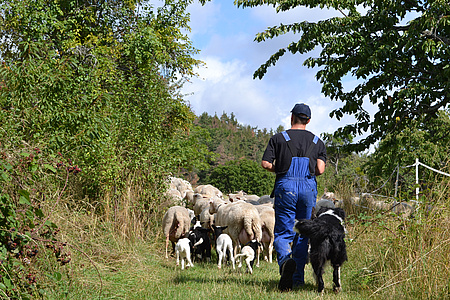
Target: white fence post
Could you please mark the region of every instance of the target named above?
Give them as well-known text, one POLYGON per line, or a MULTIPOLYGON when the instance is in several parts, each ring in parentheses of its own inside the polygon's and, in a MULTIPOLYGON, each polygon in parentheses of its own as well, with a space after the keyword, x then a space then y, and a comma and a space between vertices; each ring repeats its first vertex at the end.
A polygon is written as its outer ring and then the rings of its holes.
POLYGON ((419 160, 417 157, 415 163, 416 171, 416 175, 415 173, 416 179, 416 201, 418 201, 419 197, 419 179, 418 170, 419 164, 419 160))

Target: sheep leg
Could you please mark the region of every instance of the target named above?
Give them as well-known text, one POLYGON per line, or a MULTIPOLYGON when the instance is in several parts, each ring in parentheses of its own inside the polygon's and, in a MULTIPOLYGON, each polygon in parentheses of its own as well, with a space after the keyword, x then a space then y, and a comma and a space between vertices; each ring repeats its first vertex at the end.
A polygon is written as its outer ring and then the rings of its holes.
POLYGON ((175 242, 171 242, 172 244, 172 250, 171 254, 172 256, 175 252, 175 246, 176 246, 175 242))
POLYGON ((232 261, 232 263, 233 271, 235 268, 235 259, 233 255, 232 254, 232 249, 230 246, 228 249, 231 261, 232 261))
MULTIPOLYGON (((218 268, 221 269, 221 265, 223 259, 224 261, 224 256, 225 256, 222 250, 218 248, 217 250, 218 254, 218 268)), ((225 262, 224 263, 225 265, 225 262)))
POLYGON ((261 266, 259 265, 260 255, 261 250, 260 247, 257 247, 256 256, 257 256, 256 259, 256 267, 257 267, 261 266))
POLYGON ((246 259, 246 263, 248 268, 249 273, 252 274, 253 270, 251 264, 251 259, 252 259, 251 257, 247 257, 246 259))
POLYGON ((335 265, 334 267, 333 274, 333 279, 334 285, 333 289, 335 293, 339 293, 341 291, 340 276, 340 267, 339 265, 335 265))
POLYGON ((194 267, 193 263, 192 262, 190 257, 191 257, 189 249, 188 251, 187 249, 186 253, 187 267, 194 267))
POLYGON ((168 249, 169 239, 169 235, 166 236, 165 252, 165 258, 168 259, 168 249))
POLYGON ((271 243, 269 243, 268 249, 269 263, 272 263, 273 261, 272 257, 273 255, 273 244, 271 243))
POLYGON ((180 265, 179 264, 179 261, 180 253, 178 249, 176 252, 176 266, 180 265))
POLYGON ((181 270, 184 270, 185 266, 185 260, 183 257, 181 260, 181 270))

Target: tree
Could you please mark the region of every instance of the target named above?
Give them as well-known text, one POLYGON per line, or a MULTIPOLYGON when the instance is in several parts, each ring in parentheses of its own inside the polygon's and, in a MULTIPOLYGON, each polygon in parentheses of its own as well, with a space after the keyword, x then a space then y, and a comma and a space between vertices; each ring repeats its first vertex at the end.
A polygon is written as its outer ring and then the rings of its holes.
POLYGON ((348 144, 352 143, 353 139, 350 135, 344 138, 338 137, 332 134, 324 133, 320 136, 324 142, 327 149, 327 166, 323 175, 317 178, 319 188, 328 190, 329 191, 338 192, 350 188, 357 192, 367 192, 367 177, 364 172, 364 165, 367 161, 367 155, 348 151, 348 144))
POLYGON ((217 166, 211 173, 207 181, 218 188, 225 193, 230 193, 242 190, 249 194, 255 194, 260 196, 270 194, 273 188, 275 177, 273 173, 268 172, 262 168, 259 163, 245 159, 229 161, 223 165, 217 166))
POLYGON ((14 132, 16 141, 44 145, 48 153, 69 153, 82 167, 83 171, 79 176, 90 182, 91 190, 97 193, 112 184, 117 184, 132 174, 149 175, 145 182, 163 183, 161 178, 167 173, 182 168, 188 169, 201 162, 197 159, 190 161, 187 156, 198 157, 204 155, 205 148, 198 149, 195 142, 199 135, 188 135, 195 116, 179 93, 183 79, 193 75, 193 68, 201 63, 192 57, 197 51, 183 32, 188 29, 189 16, 186 12, 186 6, 192 1, 165 1, 162 6, 155 8, 140 0, 124 1, 71 1, 26 0, 22 1, 0 1, 0 32, 3 38, 0 47, 0 54, 3 64, 0 70, 0 102, 3 133, 14 132))
POLYGON ((254 78, 262 78, 270 66, 274 65, 287 52, 305 54, 319 47, 321 51, 317 57, 310 57, 303 62, 306 67, 319 67, 316 77, 322 84, 322 93, 334 100, 343 101, 343 106, 333 111, 329 114, 339 120, 346 114, 355 116, 357 122, 338 129, 337 133, 346 136, 350 134, 354 136, 370 132, 366 138, 353 145, 354 150, 364 150, 380 139, 408 127, 416 119, 428 120, 437 116, 439 110, 450 106, 450 2, 446 0, 395 0, 391 1, 365 0, 352 1, 316 0, 280 1, 238 0, 237 5, 243 7, 252 7, 260 5, 273 5, 278 13, 302 6, 313 8, 317 7, 337 10, 338 16, 316 22, 301 21, 293 24, 281 24, 256 35, 255 41, 262 42, 290 32, 300 34, 299 39, 279 50, 255 71, 254 78), (349 75, 358 79, 358 85, 349 91, 345 91, 344 78, 349 75), (363 104, 367 101, 378 106, 378 111, 372 119, 363 104))
MULTIPOLYGON (((399 166, 399 185, 405 192, 410 192, 414 186, 415 182, 415 168, 401 168, 414 164, 416 157, 423 163, 433 168, 447 172, 449 163, 448 152, 450 148, 450 116, 448 112, 441 110, 438 114, 438 118, 430 120, 425 124, 420 120, 412 122, 412 126, 405 128, 402 132, 395 135, 389 134, 380 142, 375 151, 369 158, 365 166, 366 172, 369 177, 371 182, 377 188, 386 182, 386 188, 388 192, 394 190, 394 186, 396 179, 396 171, 399 166)), ((441 180, 436 180, 437 174, 425 168, 420 168, 420 176, 422 188, 432 188, 434 184, 439 184, 441 180)))
POLYGON ((340 173, 338 168, 340 160, 342 160, 352 154, 345 150, 345 146, 353 142, 353 136, 349 135, 343 138, 332 135, 334 134, 324 133, 320 135, 323 140, 327 150, 327 163, 333 165, 336 174, 340 173))

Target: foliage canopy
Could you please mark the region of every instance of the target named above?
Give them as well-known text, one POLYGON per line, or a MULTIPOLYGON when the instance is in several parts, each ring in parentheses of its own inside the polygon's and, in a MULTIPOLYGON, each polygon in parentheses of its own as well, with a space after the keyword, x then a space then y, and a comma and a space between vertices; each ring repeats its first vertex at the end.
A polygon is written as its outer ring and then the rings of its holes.
POLYGON ((255 71, 254 78, 262 78, 270 66, 274 65, 287 52, 305 54, 316 48, 321 50, 317 57, 310 57, 304 61, 304 66, 320 68, 315 77, 322 83, 322 92, 333 100, 343 101, 343 106, 332 111, 330 115, 340 120, 345 114, 354 115, 356 122, 340 128, 336 133, 345 136, 349 134, 354 136, 369 132, 368 137, 353 145, 353 149, 362 150, 389 134, 399 132, 418 118, 430 119, 437 116, 439 110, 450 106, 450 3, 446 0, 398 0, 390 1, 366 0, 350 1, 316 0, 282 1, 237 0, 236 4, 241 7, 253 7, 261 5, 272 5, 278 13, 302 6, 309 8, 325 8, 335 10, 337 16, 316 22, 301 21, 291 24, 282 24, 271 27, 255 36, 259 43, 287 33, 300 34, 299 39, 280 49, 255 71), (345 78, 349 75, 355 77, 359 82, 353 89, 346 91, 345 78), (364 107, 365 101, 378 106, 378 111, 372 119, 369 113, 364 107))

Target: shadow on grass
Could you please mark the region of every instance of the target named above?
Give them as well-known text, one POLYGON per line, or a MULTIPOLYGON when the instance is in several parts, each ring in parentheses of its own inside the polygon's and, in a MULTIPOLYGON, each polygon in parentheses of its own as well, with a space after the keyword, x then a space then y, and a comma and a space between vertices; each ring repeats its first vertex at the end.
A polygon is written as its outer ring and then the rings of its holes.
MULTIPOLYGON (((197 268, 197 269, 186 270, 178 272, 173 279, 173 283, 176 285, 187 285, 198 284, 198 285, 215 283, 214 284, 222 285, 223 287, 232 285, 246 287, 251 286, 258 287, 268 293, 279 292, 278 286, 279 280, 279 275, 263 274, 258 274, 257 270, 252 274, 247 273, 240 270, 222 269, 221 271, 204 269, 197 268)), ((314 291, 317 289, 315 285, 307 283, 300 287, 294 288, 293 292, 300 291, 314 291)))

